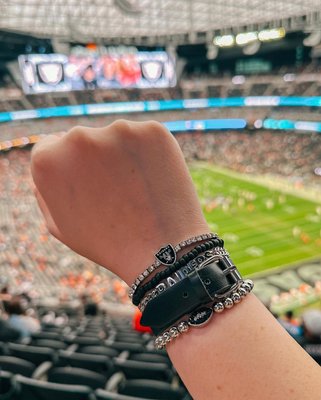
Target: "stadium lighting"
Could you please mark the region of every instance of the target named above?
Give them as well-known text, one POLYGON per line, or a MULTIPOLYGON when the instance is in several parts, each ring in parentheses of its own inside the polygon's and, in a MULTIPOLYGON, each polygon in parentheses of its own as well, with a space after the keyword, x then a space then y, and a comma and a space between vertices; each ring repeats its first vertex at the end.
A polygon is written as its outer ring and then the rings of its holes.
POLYGON ((258 39, 263 42, 266 41, 277 40, 282 38, 285 37, 286 32, 284 28, 282 26, 281 28, 277 28, 273 29, 263 30, 258 33, 258 39))
POLYGON ((230 47, 234 45, 235 43, 235 39, 234 35, 228 34, 229 35, 218 36, 213 39, 214 46, 215 45, 219 47, 230 47))
POLYGON ((248 32, 244 33, 241 33, 236 36, 236 41, 237 45, 243 46, 253 42, 257 40, 258 36, 257 32, 248 32))

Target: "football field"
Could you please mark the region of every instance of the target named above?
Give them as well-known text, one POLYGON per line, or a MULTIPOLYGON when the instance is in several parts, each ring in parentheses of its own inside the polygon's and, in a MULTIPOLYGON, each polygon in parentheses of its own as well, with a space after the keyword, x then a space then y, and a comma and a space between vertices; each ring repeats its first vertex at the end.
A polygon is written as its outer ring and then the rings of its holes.
POLYGON ((225 245, 230 253, 233 260, 243 274, 249 275, 269 269, 296 264, 301 261, 318 257, 321 253, 321 202, 311 201, 295 195, 286 193, 251 181, 243 176, 205 164, 193 164, 190 169, 207 220, 213 232, 217 232, 225 241, 225 245))

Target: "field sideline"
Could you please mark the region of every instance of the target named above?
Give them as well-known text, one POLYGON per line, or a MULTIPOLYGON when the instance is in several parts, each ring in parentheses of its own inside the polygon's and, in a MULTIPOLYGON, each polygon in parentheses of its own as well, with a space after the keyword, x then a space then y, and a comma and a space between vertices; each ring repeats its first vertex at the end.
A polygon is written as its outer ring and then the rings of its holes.
POLYGON ((310 259, 317 258, 321 253, 321 201, 310 200, 272 188, 256 182, 251 182, 249 175, 243 176, 234 172, 230 172, 208 164, 201 163, 191 165, 190 170, 200 198, 204 213, 212 231, 217 232, 225 241, 226 247, 231 255, 233 260, 243 274, 250 275, 269 269, 286 266, 310 259))

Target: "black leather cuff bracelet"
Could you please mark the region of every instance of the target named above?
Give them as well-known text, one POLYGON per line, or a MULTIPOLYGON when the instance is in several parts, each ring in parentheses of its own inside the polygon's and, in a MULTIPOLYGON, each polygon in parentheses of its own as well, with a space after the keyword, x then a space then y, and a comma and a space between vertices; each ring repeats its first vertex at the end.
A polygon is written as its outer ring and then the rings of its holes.
POLYGON ((215 247, 224 247, 224 241, 218 238, 214 238, 210 240, 197 246, 192 250, 183 256, 177 261, 172 265, 162 271, 157 273, 148 283, 137 288, 137 289, 133 295, 132 300, 133 304, 137 306, 141 301, 145 294, 150 290, 156 287, 156 285, 169 276, 185 265, 200 254, 215 247))
POLYGON ((219 301, 220 297, 233 289, 242 279, 235 266, 228 257, 216 255, 201 263, 197 268, 192 271, 182 280, 148 303, 143 313, 141 321, 142 325, 150 326, 156 335, 164 331, 183 316, 193 311, 196 307, 216 301, 219 301))
POLYGON ((138 307, 142 313, 149 302, 157 297, 162 293, 163 293, 171 287, 175 285, 186 277, 190 273, 195 269, 199 267, 205 261, 215 255, 220 255, 224 256, 229 257, 229 253, 224 248, 220 247, 214 247, 214 248, 203 253, 202 253, 195 258, 190 261, 183 267, 178 270, 168 277, 164 279, 158 284, 152 290, 147 293, 140 303, 138 307))

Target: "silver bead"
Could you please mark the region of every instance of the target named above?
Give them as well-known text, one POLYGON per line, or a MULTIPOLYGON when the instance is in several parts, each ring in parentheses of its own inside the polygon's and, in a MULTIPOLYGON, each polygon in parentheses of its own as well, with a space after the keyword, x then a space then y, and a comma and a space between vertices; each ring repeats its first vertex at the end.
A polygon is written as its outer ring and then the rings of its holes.
POLYGON ((169 332, 164 332, 162 336, 163 336, 163 339, 165 343, 167 343, 171 341, 171 336, 169 332))
POLYGON ((155 342, 155 346, 157 349, 161 349, 163 348, 165 344, 162 336, 160 336, 156 338, 155 342))
POLYGON ((149 273, 153 272, 155 268, 154 265, 152 265, 149 267, 148 268, 149 273))
POLYGON ((219 313, 221 313, 224 309, 224 304, 221 302, 217 302, 219 303, 216 303, 213 307, 214 312, 219 313))
POLYGON ((174 338, 178 336, 179 336, 179 332, 177 328, 176 327, 172 327, 171 329, 170 327, 169 333, 172 338, 174 338))
POLYGON ((187 332, 189 328, 188 323, 184 321, 183 321, 179 323, 177 329, 178 327, 178 331, 181 333, 187 332))
POLYGON ((241 297, 237 292, 233 292, 235 293, 232 293, 231 298, 235 304, 239 303, 241 301, 241 297))
POLYGON ((143 273, 144 277, 150 276, 149 275, 149 271, 147 270, 146 269, 143 273))
POLYGON ((246 279, 244 282, 248 285, 250 286, 251 290, 253 289, 254 285, 253 281, 249 279, 246 279))
POLYGON ((247 295, 247 291, 242 287, 238 289, 238 293, 241 297, 245 297, 247 295))
POLYGON ((230 298, 226 298, 224 302, 224 307, 228 309, 233 307, 234 304, 232 299, 230 298))
POLYGON ((155 298, 157 295, 157 291, 155 288, 151 293, 151 298, 155 298))
POLYGON ((243 284, 242 282, 241 288, 245 289, 248 294, 251 290, 250 284, 249 286, 248 284, 244 282, 243 284))
POLYGON ((137 278, 134 283, 136 286, 136 287, 140 285, 140 280, 137 278))
POLYGON ((140 274, 138 278, 140 281, 141 283, 145 278, 143 274, 142 274, 140 274))

